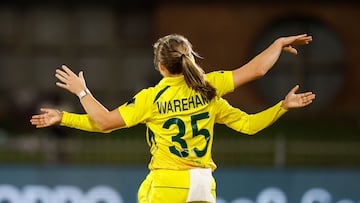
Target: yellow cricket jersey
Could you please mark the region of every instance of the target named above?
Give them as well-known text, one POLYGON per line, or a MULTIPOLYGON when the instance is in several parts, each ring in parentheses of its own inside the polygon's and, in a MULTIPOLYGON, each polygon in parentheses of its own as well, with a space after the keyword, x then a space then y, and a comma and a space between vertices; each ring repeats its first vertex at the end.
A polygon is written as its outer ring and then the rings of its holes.
POLYGON ((152 157, 149 167, 150 170, 159 169, 164 169, 185 170, 198 167, 215 169, 216 166, 212 159, 211 154, 213 139, 213 129, 215 123, 219 123, 224 124, 238 131, 249 134, 253 134, 269 125, 282 115, 286 111, 281 106, 281 102, 273 107, 259 114, 249 115, 230 105, 223 99, 220 96, 234 89, 233 84, 232 72, 228 71, 226 72, 220 71, 207 74, 207 79, 217 90, 217 97, 209 101, 200 94, 187 86, 183 76, 175 77, 165 77, 154 87, 148 88, 141 91, 132 99, 118 108, 128 128, 143 122, 147 127, 146 135, 152 157))
MULTIPOLYGON (((216 169, 216 166, 212 159, 211 154, 213 139, 213 129, 215 123, 224 124, 237 131, 247 134, 254 134, 259 131, 270 125, 287 111, 281 107, 282 101, 274 106, 258 113, 249 115, 242 111, 229 105, 227 101, 220 97, 229 92, 233 91, 234 87, 233 76, 231 71, 217 71, 205 75, 208 81, 216 88, 217 96, 210 101, 203 97, 198 93, 188 87, 183 76, 177 77, 165 77, 154 87, 147 88, 141 91, 132 99, 118 108, 118 109, 126 124, 127 128, 141 123, 146 124, 147 128, 146 135, 152 157, 149 167, 150 170, 157 169, 184 170, 199 167, 216 169)), ((64 112, 62 118, 61 125, 88 131, 98 132, 102 132, 87 114, 76 114, 64 112)))
MULTIPOLYGON (((105 131, 101 131, 94 121, 86 114, 78 114, 66 112, 64 111, 60 125, 78 129, 86 131, 107 133, 112 131, 113 130, 105 131)), ((217 88, 217 95, 221 96, 225 94, 234 90, 234 85, 232 72, 230 71, 217 71, 210 73, 206 74, 206 77, 209 82, 216 88, 217 88)), ((135 123, 140 123, 140 121, 138 122, 136 117, 132 118, 135 122, 131 125, 135 125, 135 123)), ((126 127, 130 127, 130 123, 128 122, 126 127)), ((141 113, 140 111, 137 112, 141 113)), ((127 102, 130 103, 132 102, 127 102)))

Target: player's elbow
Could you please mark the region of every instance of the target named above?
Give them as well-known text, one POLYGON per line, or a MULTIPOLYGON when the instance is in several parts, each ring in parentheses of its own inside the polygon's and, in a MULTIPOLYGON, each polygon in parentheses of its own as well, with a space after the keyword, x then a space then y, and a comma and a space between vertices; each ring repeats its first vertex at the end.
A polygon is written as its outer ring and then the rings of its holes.
POLYGON ((123 127, 125 126, 125 123, 121 116, 119 116, 120 114, 116 111, 112 111, 114 112, 109 112, 106 114, 98 118, 98 119, 96 122, 99 128, 102 132, 110 132, 123 127))
POLYGON ((100 132, 106 133, 111 132, 114 128, 111 123, 108 119, 103 118, 101 119, 96 119, 95 121, 96 125, 100 132))
POLYGON ((242 133, 249 136, 253 136, 257 134, 260 130, 259 128, 259 130, 255 129, 243 128, 239 129, 233 129, 236 130, 238 132, 242 133))
POLYGON ((250 127, 246 130, 246 134, 250 136, 254 136, 255 135, 260 131, 263 129, 259 128, 250 127))
POLYGON ((246 133, 248 136, 254 136, 260 131, 250 131, 246 133))
POLYGON ((254 73, 254 77, 257 79, 262 77, 266 75, 267 71, 267 70, 262 67, 258 67, 254 73))
POLYGON ((98 126, 101 132, 105 133, 109 133, 113 131, 114 128, 106 122, 100 122, 102 123, 98 123, 98 126))

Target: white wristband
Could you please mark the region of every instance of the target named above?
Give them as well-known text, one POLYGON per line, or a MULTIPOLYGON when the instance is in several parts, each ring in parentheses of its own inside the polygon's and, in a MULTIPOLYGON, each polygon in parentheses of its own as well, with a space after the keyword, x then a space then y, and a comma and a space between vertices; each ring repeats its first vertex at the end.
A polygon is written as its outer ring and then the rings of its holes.
POLYGON ((87 89, 83 90, 77 95, 80 100, 85 96, 88 94, 90 94, 90 91, 86 88, 87 89))

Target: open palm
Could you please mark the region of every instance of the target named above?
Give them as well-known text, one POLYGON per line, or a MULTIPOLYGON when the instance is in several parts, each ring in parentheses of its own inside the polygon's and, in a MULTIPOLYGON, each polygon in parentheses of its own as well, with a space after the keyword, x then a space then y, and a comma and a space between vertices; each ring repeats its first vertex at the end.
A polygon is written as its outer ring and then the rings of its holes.
POLYGON ((51 109, 43 108, 39 110, 41 110, 42 114, 32 116, 31 120, 30 121, 32 125, 36 126, 36 128, 43 128, 55 125, 60 123, 62 118, 62 114, 59 110, 55 109, 51 109))
POLYGON ((300 108, 308 105, 312 103, 312 102, 315 98, 315 94, 311 92, 308 92, 296 94, 296 92, 299 88, 299 85, 297 85, 288 93, 283 102, 283 108, 287 109, 296 108, 300 108))

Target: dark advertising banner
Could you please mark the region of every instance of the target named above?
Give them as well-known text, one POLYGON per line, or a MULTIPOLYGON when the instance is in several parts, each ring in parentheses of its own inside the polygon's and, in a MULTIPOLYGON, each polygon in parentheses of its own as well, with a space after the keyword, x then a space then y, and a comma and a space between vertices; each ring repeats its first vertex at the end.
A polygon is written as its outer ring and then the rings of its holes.
POLYGON ((296 169, 290 170, 270 170, 248 169, 235 169, 220 169, 216 171, 214 175, 217 180, 217 189, 218 199, 217 203, 360 203, 360 171, 352 170, 333 170, 329 169, 305 170, 296 169))
MULTIPOLYGON (((0 166, 0 203, 136 203, 136 198, 138 186, 148 173, 145 167, 66 167, 0 166)), ((305 170, 295 169, 289 170, 226 168, 220 168, 214 174, 217 181, 217 203, 360 203, 360 171, 354 170, 305 170)))

